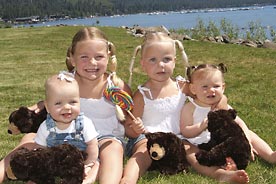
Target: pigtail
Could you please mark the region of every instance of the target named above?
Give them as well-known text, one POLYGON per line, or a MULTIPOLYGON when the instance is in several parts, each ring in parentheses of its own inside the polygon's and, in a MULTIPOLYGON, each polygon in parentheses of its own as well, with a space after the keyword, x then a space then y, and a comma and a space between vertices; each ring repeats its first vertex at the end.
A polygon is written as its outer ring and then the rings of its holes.
POLYGON ((117 66, 117 59, 115 53, 115 49, 116 51, 114 44, 110 42, 108 42, 108 48, 110 52, 111 61, 110 62, 110 66, 109 68, 111 72, 116 72, 117 66))
POLYGON ((221 63, 220 62, 217 66, 219 70, 223 73, 226 73, 227 72, 227 68, 225 64, 221 63))
MULTIPOLYGON (((177 46, 180 51, 182 59, 183 62, 185 67, 185 72, 183 73, 187 74, 187 69, 189 66, 188 58, 186 53, 184 49, 184 47, 181 41, 177 40, 174 40, 175 45, 177 46)), ((186 76, 187 78, 187 75, 186 76)))
MULTIPOLYGON (((119 84, 122 80, 116 75, 117 64, 117 60, 115 52, 115 45, 113 43, 109 42, 107 42, 108 46, 108 49, 110 53, 110 62, 109 69, 112 74, 112 78, 111 78, 115 86, 119 86, 119 84)), ((122 122, 123 121, 125 121, 125 116, 123 111, 121 107, 117 105, 115 105, 115 111, 117 119, 122 122)))
POLYGON ((133 71, 133 67, 135 62, 136 57, 139 51, 141 50, 142 46, 140 45, 136 47, 134 51, 133 56, 131 60, 129 70, 130 74, 129 78, 128 85, 131 86, 132 80, 133 71))
POLYGON ((112 74, 112 80, 115 85, 119 85, 120 81, 121 81, 119 77, 116 75, 117 63, 117 59, 115 54, 116 48, 115 50, 115 45, 111 42, 107 42, 108 46, 108 49, 110 53, 110 61, 109 70, 112 74))
POLYGON ((186 76, 189 82, 191 82, 191 78, 193 71, 198 67, 196 66, 188 66, 186 70, 186 76))
POLYGON ((72 46, 68 47, 66 55, 66 59, 65 62, 68 70, 71 74, 74 70, 74 67, 71 62, 71 53, 72 47, 70 47, 72 46))

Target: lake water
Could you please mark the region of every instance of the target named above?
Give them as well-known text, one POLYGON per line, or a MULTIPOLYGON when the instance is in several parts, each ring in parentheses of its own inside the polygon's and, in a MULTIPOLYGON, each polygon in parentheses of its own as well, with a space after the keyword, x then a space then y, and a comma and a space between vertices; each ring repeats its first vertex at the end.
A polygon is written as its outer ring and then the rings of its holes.
POLYGON ((253 22, 258 23, 265 28, 273 27, 271 28, 276 29, 276 6, 266 6, 262 7, 255 7, 231 8, 220 9, 198 10, 185 11, 173 12, 163 12, 147 14, 141 14, 125 15, 105 17, 96 17, 80 19, 75 19, 59 20, 35 24, 31 26, 50 26, 63 24, 68 25, 85 25, 89 26, 93 25, 106 26, 111 26, 115 27, 126 26, 130 27, 134 25, 138 25, 144 27, 165 25, 164 26, 170 29, 175 29, 184 28, 186 29, 194 27, 198 22, 199 19, 203 20, 206 24, 210 21, 212 21, 219 25, 221 20, 225 19, 233 25, 237 26, 240 28, 246 28, 249 22, 253 22))

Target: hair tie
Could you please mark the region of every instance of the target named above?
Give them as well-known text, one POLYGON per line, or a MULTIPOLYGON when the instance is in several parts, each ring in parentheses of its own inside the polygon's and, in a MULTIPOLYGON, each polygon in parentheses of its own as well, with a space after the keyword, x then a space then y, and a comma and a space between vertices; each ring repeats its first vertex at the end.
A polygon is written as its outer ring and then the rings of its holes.
POLYGON ((116 59, 116 55, 113 55, 109 58, 111 58, 111 60, 116 59))
POLYGON ((59 78, 62 82, 62 80, 66 80, 67 82, 71 82, 75 80, 74 77, 75 76, 71 73, 64 71, 60 71, 60 72, 58 76, 58 80, 59 78))

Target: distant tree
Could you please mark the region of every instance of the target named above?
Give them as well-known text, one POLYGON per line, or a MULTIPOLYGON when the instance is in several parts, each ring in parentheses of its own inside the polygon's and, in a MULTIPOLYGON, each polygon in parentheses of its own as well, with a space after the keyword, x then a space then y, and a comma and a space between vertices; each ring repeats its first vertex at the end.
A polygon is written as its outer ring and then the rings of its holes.
POLYGON ((93 15, 103 15, 126 14, 130 14, 143 12, 164 11, 177 11, 187 9, 217 8, 230 7, 248 6, 257 4, 261 5, 276 4, 276 0, 229 0, 225 1, 219 0, 168 0, 108 0, 0 0, 0 16, 4 19, 14 19, 18 17, 39 16, 43 17, 53 15, 69 15, 72 17, 81 17, 93 15))

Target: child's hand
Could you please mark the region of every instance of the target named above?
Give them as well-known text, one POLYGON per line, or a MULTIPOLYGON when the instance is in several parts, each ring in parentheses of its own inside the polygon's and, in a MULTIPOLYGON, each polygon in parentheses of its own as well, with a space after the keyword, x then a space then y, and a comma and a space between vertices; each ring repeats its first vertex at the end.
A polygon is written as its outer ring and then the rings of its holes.
POLYGON ((132 128, 135 132, 136 133, 138 134, 145 133, 145 128, 142 121, 139 117, 138 117, 134 119, 132 125, 131 126, 132 128))
POLYGON ((221 109, 226 109, 227 111, 228 107, 228 100, 226 96, 224 94, 221 99, 218 103, 214 104, 211 106, 211 110, 213 111, 221 109))
POLYGON ((44 107, 44 101, 39 101, 38 103, 32 106, 28 107, 28 109, 29 109, 35 112, 35 113, 39 113, 43 108, 44 110, 45 105, 44 107))
POLYGON ((249 142, 251 149, 251 158, 253 162, 255 159, 255 155, 254 154, 255 152, 258 156, 258 153, 253 147, 251 143, 249 142))
POLYGON ((100 162, 96 161, 95 162, 85 165, 84 170, 84 179, 82 184, 90 184, 95 182, 97 178, 98 168, 99 170, 99 163, 100 162))
POLYGON ((202 132, 206 130, 208 126, 208 119, 206 118, 201 122, 200 126, 200 130, 201 128, 202 132))

